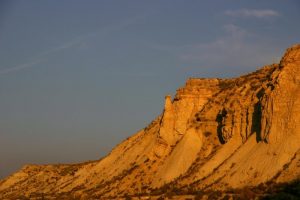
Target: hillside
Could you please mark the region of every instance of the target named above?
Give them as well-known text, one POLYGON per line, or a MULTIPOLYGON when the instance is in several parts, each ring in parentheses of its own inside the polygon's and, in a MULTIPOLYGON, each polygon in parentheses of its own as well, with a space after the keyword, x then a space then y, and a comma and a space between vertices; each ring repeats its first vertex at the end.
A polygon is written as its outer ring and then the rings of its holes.
POLYGON ((190 78, 183 87, 179 88, 174 98, 166 96, 164 109, 161 115, 152 121, 148 126, 116 146, 107 156, 100 160, 86 163, 65 165, 26 165, 20 170, 0 182, 0 199, 30 198, 61 199, 111 199, 141 196, 151 196, 155 199, 163 195, 173 195, 180 199, 184 194, 192 198, 197 196, 204 199, 209 197, 213 199, 238 196, 247 199, 257 196, 262 198, 280 191, 287 184, 296 184, 299 189, 300 169, 300 45, 295 45, 287 50, 280 63, 266 66, 252 73, 234 79, 218 79, 190 78), (242 192, 246 187, 248 192, 242 192))

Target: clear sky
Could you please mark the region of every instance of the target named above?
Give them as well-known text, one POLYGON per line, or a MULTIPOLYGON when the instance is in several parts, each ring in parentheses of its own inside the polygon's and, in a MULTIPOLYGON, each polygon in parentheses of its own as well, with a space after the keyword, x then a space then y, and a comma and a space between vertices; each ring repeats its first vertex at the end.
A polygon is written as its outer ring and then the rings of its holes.
POLYGON ((252 71, 264 65, 277 62, 286 48, 300 41, 300 0, 269 0, 185 1, 181 0, 147 1, 140 0, 134 1, 50 0, 38 1, 28 0, 10 1, 0 1, 0 178, 6 176, 27 163, 68 163, 99 159, 110 151, 112 147, 145 126, 162 111, 165 94, 175 94, 176 88, 182 86, 188 77, 231 77, 252 71))

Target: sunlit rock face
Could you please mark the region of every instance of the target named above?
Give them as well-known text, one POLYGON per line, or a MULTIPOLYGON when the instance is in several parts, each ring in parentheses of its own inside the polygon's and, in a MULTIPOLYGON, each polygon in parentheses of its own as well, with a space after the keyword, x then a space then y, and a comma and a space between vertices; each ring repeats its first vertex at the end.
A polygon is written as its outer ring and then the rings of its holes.
POLYGON ((166 95, 164 109, 161 115, 151 122, 148 126, 116 146, 107 156, 100 160, 91 162, 69 165, 28 165, 0 182, 0 199, 12 199, 34 197, 52 198, 101 199, 117 199, 127 195, 148 194, 152 195, 165 193, 166 189, 175 188, 181 192, 218 190, 225 191, 231 189, 255 186, 265 183, 286 183, 300 178, 300 45, 296 45, 287 50, 280 63, 266 66, 254 72, 237 78, 227 79, 212 79, 194 78, 188 79, 185 85, 177 90, 174 98, 166 95))
POLYGON ((192 78, 187 80, 185 87, 178 89, 176 95, 174 99, 174 106, 176 119, 175 126, 175 131, 179 134, 184 134, 188 128, 189 120, 194 116, 197 111, 201 110, 206 103, 207 103, 210 98, 219 91, 219 79, 200 79, 192 78))
MULTIPOLYGON (((160 124, 159 135, 160 144, 164 144, 165 148, 175 145, 178 140, 180 140, 187 131, 190 124, 191 126, 190 120, 200 108, 201 110, 203 106, 216 92, 220 91, 219 90, 219 79, 198 79, 192 78, 188 79, 185 86, 177 90, 176 96, 172 102, 171 95, 165 96, 165 105, 160 124)), ((160 156, 163 155, 160 153, 156 153, 160 156)), ((161 150, 162 153, 166 151, 161 150)))

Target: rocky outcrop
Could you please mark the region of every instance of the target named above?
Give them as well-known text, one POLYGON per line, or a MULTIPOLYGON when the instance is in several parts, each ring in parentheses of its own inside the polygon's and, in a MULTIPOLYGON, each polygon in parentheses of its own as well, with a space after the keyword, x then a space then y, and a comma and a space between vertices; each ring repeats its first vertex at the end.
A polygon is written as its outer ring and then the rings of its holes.
MULTIPOLYGON (((199 189, 204 189, 208 187, 218 189, 234 188, 248 186, 254 186, 269 181, 277 181, 278 176, 283 172, 285 167, 294 159, 300 159, 295 157, 300 147, 300 117, 299 113, 300 91, 299 77, 300 71, 300 46, 298 45, 287 50, 280 64, 268 66, 251 74, 235 79, 220 81, 222 91, 215 96, 213 101, 208 102, 202 110, 197 113, 194 125, 201 131, 213 130, 208 137, 217 135, 222 145, 216 143, 213 148, 216 154, 209 154, 210 157, 208 161, 195 163, 193 169, 182 181, 181 185, 192 184, 199 189)), ((293 171, 298 172, 300 168, 294 165, 293 171)), ((294 179, 300 178, 295 173, 294 179)), ((207 158, 203 155, 202 159, 207 158)), ((176 180, 180 183, 182 180, 176 180)))
POLYGON ((158 117, 145 128, 115 147, 109 155, 98 161, 73 165, 51 165, 43 166, 31 165, 24 168, 0 182, 0 198, 12 199, 30 197, 91 199, 96 198, 113 199, 130 195, 145 194, 156 195, 172 191, 179 193, 188 193, 200 191, 220 190, 224 192, 245 187, 255 187, 261 184, 281 184, 300 179, 300 54, 300 44, 287 50, 280 63, 264 67, 252 73, 234 79, 208 79, 194 78, 188 79, 184 87, 178 89, 174 99, 166 95, 164 110, 158 117))
POLYGON ((165 104, 164 111, 162 115, 158 137, 158 146, 156 150, 156 155, 159 157, 163 156, 165 152, 169 153, 170 147, 174 146, 186 133, 188 129, 190 124, 190 120, 195 114, 199 109, 201 109, 214 94, 219 91, 219 79, 198 79, 192 78, 188 79, 185 86, 177 90, 173 103, 170 95, 165 97, 165 104))

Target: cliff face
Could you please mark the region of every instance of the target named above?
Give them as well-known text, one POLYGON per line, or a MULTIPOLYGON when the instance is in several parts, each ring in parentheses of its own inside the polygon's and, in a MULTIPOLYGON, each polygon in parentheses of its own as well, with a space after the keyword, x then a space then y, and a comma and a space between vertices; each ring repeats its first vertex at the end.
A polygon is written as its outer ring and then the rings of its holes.
MULTIPOLYGON (((165 105, 161 120, 159 129, 158 138, 161 142, 159 143, 164 144, 165 149, 171 149, 167 147, 174 146, 186 133, 189 128, 190 121, 198 110, 202 108, 213 95, 214 94, 219 91, 219 79, 188 79, 185 86, 177 90, 177 92, 173 102, 172 103, 171 96, 166 96, 165 101, 165 105)), ((159 149, 157 149, 157 156, 163 156, 159 149)))
POLYGON ((29 165, 0 182, 0 198, 37 197, 82 198, 80 199, 117 197, 140 194, 152 194, 161 192, 163 188, 176 188, 182 192, 194 191, 219 190, 225 191, 231 188, 241 188, 247 186, 255 186, 262 183, 285 183, 300 178, 300 44, 287 50, 279 64, 274 64, 238 78, 228 79, 188 79, 185 86, 178 89, 173 101, 170 96, 166 96, 164 110, 160 116, 143 129, 114 148, 111 153, 101 160, 88 163, 73 165, 47 165, 43 166, 29 165))

